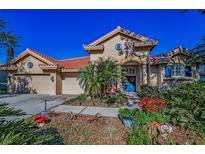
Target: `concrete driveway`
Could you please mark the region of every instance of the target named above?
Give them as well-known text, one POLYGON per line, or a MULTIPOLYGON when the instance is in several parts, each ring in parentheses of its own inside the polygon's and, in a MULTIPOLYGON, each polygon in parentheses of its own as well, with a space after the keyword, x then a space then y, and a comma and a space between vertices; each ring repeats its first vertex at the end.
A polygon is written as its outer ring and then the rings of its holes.
POLYGON ((76 97, 76 95, 61 95, 57 96, 43 95, 25 94, 18 95, 14 94, 10 95, 0 95, 0 102, 5 102, 9 103, 9 106, 18 109, 22 109, 26 114, 31 116, 32 115, 37 114, 45 110, 45 100, 47 100, 47 110, 49 110, 63 103, 64 101, 74 97, 76 97))

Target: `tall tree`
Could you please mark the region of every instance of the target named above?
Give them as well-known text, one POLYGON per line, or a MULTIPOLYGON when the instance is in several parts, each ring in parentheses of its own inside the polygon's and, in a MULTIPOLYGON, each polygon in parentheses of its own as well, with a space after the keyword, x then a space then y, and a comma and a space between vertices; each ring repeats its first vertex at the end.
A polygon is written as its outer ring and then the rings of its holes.
POLYGON ((4 20, 0 19, 0 48, 4 48, 8 49, 7 54, 7 62, 11 60, 12 57, 13 59, 14 50, 12 49, 16 47, 19 46, 18 41, 18 36, 15 34, 14 33, 13 29, 9 26, 8 25, 4 20))
POLYGON ((10 62, 14 57, 14 51, 13 47, 9 47, 7 50, 7 64, 11 63, 10 62))

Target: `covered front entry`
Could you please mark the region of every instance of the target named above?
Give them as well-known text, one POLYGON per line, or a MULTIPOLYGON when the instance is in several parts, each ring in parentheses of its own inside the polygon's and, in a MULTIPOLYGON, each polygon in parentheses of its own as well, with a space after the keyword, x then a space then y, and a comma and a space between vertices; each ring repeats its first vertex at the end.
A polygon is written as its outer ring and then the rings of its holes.
POLYGON ((125 65, 125 66, 127 73, 125 84, 126 85, 125 88, 125 92, 137 92, 140 87, 140 65, 125 65))

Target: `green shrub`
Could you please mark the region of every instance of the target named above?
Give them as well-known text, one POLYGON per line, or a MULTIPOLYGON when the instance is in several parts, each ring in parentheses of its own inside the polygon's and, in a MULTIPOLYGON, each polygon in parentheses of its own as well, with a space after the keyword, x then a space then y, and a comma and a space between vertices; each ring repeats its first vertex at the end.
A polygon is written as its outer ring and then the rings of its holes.
POLYGON ((176 125, 178 125, 184 128, 188 128, 197 131, 201 133, 205 133, 205 87, 205 83, 199 82, 193 82, 195 83, 190 83, 184 84, 180 87, 171 89, 164 92, 160 95, 161 98, 165 100, 167 105, 165 109, 161 111, 163 115, 164 114, 168 115, 170 118, 170 122, 176 125))
POLYGON ((119 110, 119 114, 121 117, 128 118, 133 118, 135 121, 136 119, 137 125, 142 126, 147 125, 155 121, 162 123, 165 123, 169 121, 167 116, 164 115, 160 113, 151 111, 152 110, 149 110, 145 112, 138 109, 128 110, 130 109, 124 108, 126 109, 121 109, 119 110))
POLYGON ((67 101, 68 102, 79 102, 77 103, 82 102, 86 102, 87 100, 87 96, 86 96, 83 94, 80 95, 67 101))
POLYGON ((137 122, 137 124, 141 126, 148 125, 153 122, 155 121, 163 124, 168 122, 169 120, 167 116, 162 114, 158 112, 154 112, 150 110, 149 110, 145 112, 142 111, 138 109, 133 110, 134 113, 131 114, 133 114, 135 119, 137 122))
POLYGON ((155 98, 159 96, 160 95, 160 91, 158 87, 154 86, 142 85, 140 90, 139 95, 141 97, 150 97, 155 98))
POLYGON ((123 109, 120 109, 119 112, 120 117, 125 118, 133 118, 133 116, 134 116, 132 111, 127 108, 123 109))
POLYGON ((131 145, 148 145, 153 144, 152 139, 149 137, 148 132, 145 128, 141 128, 141 127, 139 128, 133 128, 131 132, 128 136, 128 144, 131 145))

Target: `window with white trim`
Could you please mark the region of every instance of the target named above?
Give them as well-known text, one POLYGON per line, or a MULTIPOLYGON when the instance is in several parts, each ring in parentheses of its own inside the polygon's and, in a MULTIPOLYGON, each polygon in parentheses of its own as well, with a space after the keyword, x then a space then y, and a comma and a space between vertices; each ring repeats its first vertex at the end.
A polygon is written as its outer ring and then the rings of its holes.
POLYGON ((185 69, 184 65, 176 64, 177 65, 173 65, 171 68, 171 76, 174 77, 178 77, 185 76, 185 69))
POLYGON ((180 64, 175 64, 173 65, 169 65, 165 66, 165 76, 166 78, 173 77, 192 77, 192 70, 191 66, 187 66, 180 64))

